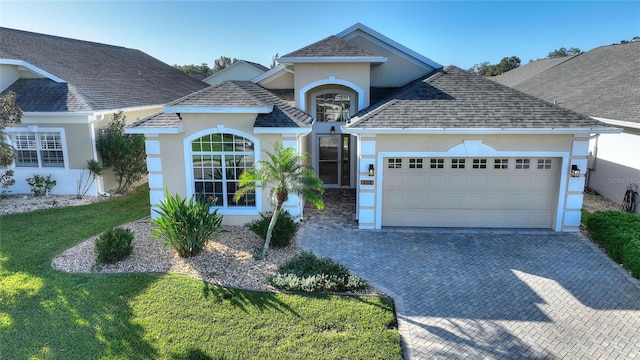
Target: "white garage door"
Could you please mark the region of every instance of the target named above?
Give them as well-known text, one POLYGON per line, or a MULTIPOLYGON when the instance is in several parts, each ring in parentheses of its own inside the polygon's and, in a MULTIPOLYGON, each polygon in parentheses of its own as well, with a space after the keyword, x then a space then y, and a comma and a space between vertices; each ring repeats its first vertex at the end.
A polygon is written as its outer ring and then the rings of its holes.
POLYGON ((553 227, 558 191, 560 159, 554 158, 384 158, 382 220, 382 226, 438 227, 528 228, 549 228, 553 227))

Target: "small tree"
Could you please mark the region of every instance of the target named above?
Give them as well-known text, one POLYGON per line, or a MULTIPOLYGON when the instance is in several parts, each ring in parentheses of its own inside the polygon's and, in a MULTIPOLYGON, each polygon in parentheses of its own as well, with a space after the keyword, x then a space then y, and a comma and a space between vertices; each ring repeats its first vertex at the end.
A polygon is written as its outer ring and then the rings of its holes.
POLYGON ((269 199, 275 207, 269 225, 261 257, 266 257, 276 222, 285 201, 287 201, 290 193, 296 194, 314 205, 320 210, 325 207, 321 195, 323 191, 323 183, 315 174, 313 170, 309 165, 307 157, 299 154, 295 154, 293 148, 285 148, 283 144, 279 142, 274 145, 273 152, 266 151, 267 159, 258 162, 259 169, 251 168, 243 172, 240 177, 239 187, 235 195, 235 201, 239 200, 248 193, 253 192, 257 188, 269 188, 269 199))
MULTIPOLYGON (((14 91, 10 91, 0 97, 0 168, 4 168, 10 165, 14 159, 14 150, 12 146, 4 142, 4 133, 1 131, 8 125, 20 123, 23 112, 21 108, 16 103, 16 95, 14 91)), ((0 171, 0 188, 6 188, 14 184, 16 180, 12 179, 14 172, 11 170, 0 171)), ((2 189, 2 193, 6 192, 2 189)))
POLYGON ((102 158, 104 167, 112 169, 116 177, 117 185, 116 193, 123 193, 127 191, 132 184, 140 179, 147 172, 144 136, 140 134, 125 134, 124 129, 126 122, 126 118, 121 111, 114 114, 106 129, 100 130, 97 136, 96 143, 97 150, 102 158))

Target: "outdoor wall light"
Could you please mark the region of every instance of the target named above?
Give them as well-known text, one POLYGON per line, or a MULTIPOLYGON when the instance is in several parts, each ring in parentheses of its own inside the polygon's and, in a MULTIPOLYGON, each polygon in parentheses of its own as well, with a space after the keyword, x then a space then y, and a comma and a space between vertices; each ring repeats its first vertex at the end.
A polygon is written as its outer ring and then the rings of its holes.
POLYGON ((374 166, 373 164, 369 164, 368 171, 368 175, 370 176, 374 176, 375 172, 374 171, 374 166))
POLYGON ((571 177, 580 177, 581 170, 576 166, 578 165, 572 165, 570 173, 571 177))
POLYGON ((336 131, 334 126, 331 126, 330 131, 330 135, 335 135, 336 131))

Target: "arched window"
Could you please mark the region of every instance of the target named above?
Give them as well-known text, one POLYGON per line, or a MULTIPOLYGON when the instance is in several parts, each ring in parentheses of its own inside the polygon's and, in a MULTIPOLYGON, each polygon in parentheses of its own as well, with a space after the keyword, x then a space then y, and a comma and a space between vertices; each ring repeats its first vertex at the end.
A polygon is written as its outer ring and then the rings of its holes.
POLYGON ((327 91, 329 92, 324 92, 314 95, 313 102, 315 105, 315 114, 317 121, 324 122, 341 122, 348 121, 353 110, 353 101, 352 96, 348 93, 336 91, 327 91))
POLYGON ((256 207, 256 193, 249 193, 236 202, 234 198, 237 189, 240 176, 246 169, 254 167, 255 161, 255 146, 254 142, 242 136, 228 133, 213 133, 197 138, 191 142, 191 153, 193 173, 193 192, 198 195, 203 195, 210 200, 215 199, 215 206, 227 208, 256 207))

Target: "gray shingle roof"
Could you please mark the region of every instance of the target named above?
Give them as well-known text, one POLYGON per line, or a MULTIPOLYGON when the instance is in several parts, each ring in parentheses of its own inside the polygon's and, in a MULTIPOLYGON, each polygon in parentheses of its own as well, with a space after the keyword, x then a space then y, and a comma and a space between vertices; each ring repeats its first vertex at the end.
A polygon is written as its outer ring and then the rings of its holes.
POLYGON ((586 115, 610 119, 640 123, 640 42, 633 43, 605 46, 590 50, 524 81, 514 87, 519 90, 550 102, 556 101, 558 105, 586 115))
POLYGON ((494 77, 490 77, 490 79, 498 82, 504 85, 512 87, 538 74, 547 70, 572 58, 574 56, 567 56, 565 57, 536 60, 525 65, 516 68, 500 75, 494 77))
POLYGON ((351 128, 370 129, 380 128, 403 129, 480 128, 517 129, 556 128, 600 128, 607 125, 577 113, 556 106, 495 82, 453 66, 448 66, 429 75, 424 79, 410 83, 403 89, 386 99, 359 112, 347 126, 351 128))
POLYGON ((333 35, 283 56, 280 58, 303 58, 326 57, 378 57, 383 58, 377 54, 359 47, 333 35))
MULTIPOLYGON (((313 119, 310 115, 293 106, 283 99, 275 95, 268 90, 250 81, 226 81, 188 95, 170 103, 165 107, 186 107, 193 108, 197 111, 198 107, 202 108, 203 113, 207 112, 207 108, 241 108, 274 107, 271 112, 258 114, 253 127, 274 127, 305 128, 311 126, 313 119)), ((131 128, 157 128, 178 127, 181 120, 174 114, 156 114, 130 125, 131 128)))
POLYGON ((193 78, 172 67, 138 50, 5 28, 0 28, 0 58, 25 61, 66 81, 66 84, 57 84, 47 80, 29 81, 21 80, 11 85, 6 91, 12 90, 17 93, 17 103, 26 111, 53 112, 120 109, 128 107, 163 104, 197 90, 204 88, 208 85, 193 78), (66 86, 66 97, 64 91, 66 86))

